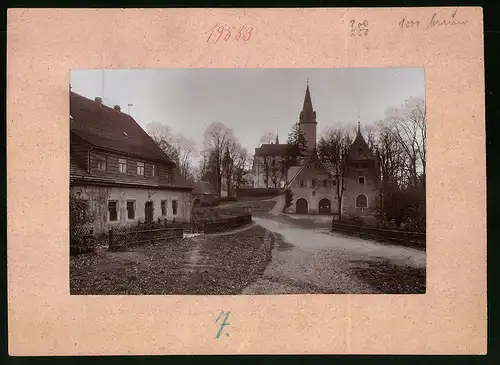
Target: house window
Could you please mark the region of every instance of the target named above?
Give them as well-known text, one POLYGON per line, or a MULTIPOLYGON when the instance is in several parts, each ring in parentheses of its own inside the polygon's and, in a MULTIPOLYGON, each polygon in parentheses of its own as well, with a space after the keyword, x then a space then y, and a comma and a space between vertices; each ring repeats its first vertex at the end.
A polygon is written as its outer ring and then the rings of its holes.
POLYGON ((172 200, 172 209, 173 215, 176 215, 177 213, 178 204, 177 200, 172 200))
POLYGON ((108 216, 109 221, 113 222, 118 220, 118 211, 117 206, 118 202, 116 201, 108 201, 108 216))
POLYGON ((156 176, 157 172, 157 169, 155 165, 152 165, 152 176, 156 176))
POLYGON ((365 177, 358 177, 358 183, 361 184, 365 184, 365 177))
POLYGON ((106 159, 105 157, 98 157, 97 160, 97 169, 100 171, 105 171, 107 170, 107 166, 106 159))
POLYGON ((142 176, 144 175, 145 167, 143 162, 137 162, 137 175, 142 175, 142 176))
POLYGON ((367 163, 363 163, 363 168, 367 168, 368 167, 367 163))
POLYGON ((324 188, 328 187, 328 180, 326 179, 324 179, 322 183, 323 187, 326 187, 324 188))
POLYGON ((367 203, 367 196, 365 195, 358 195, 356 198, 356 207, 359 208, 367 208, 368 204, 367 203))
POLYGON ((311 187, 315 188, 316 186, 316 179, 312 179, 311 185, 312 183, 311 187))
POLYGON ((135 219, 135 202, 134 200, 130 200, 128 201, 127 202, 127 219, 131 220, 135 219))
POLYGON ((161 200, 161 212, 162 216, 167 216, 167 201, 165 200, 161 200))
POLYGON ((306 181, 302 179, 300 179, 299 182, 299 187, 304 188, 302 187, 306 187, 306 181))
POLYGON ((119 158, 119 162, 118 160, 119 166, 119 172, 122 173, 127 173, 127 160, 125 159, 119 158))

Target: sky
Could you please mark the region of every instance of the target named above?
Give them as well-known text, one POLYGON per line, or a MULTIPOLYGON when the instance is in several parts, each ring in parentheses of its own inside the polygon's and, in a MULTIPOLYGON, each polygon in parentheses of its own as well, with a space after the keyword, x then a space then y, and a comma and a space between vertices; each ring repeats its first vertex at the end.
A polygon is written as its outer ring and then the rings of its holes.
POLYGON ((92 99, 97 96, 103 97, 104 104, 111 106, 120 105, 123 112, 128 113, 128 104, 134 104, 130 108, 130 115, 145 129, 150 122, 158 122, 168 125, 174 134, 180 134, 196 142, 199 150, 203 149, 203 134, 207 126, 214 122, 220 122, 232 129, 237 140, 252 153, 259 144, 260 138, 268 132, 278 132, 281 144, 285 141, 302 108, 308 79, 314 109, 317 113, 318 137, 324 129, 337 124, 355 125, 359 119, 363 127, 384 118, 386 109, 401 107, 410 97, 425 98, 425 77, 423 68, 356 68, 318 69, 206 69, 179 69, 71 70, 71 90, 92 99))

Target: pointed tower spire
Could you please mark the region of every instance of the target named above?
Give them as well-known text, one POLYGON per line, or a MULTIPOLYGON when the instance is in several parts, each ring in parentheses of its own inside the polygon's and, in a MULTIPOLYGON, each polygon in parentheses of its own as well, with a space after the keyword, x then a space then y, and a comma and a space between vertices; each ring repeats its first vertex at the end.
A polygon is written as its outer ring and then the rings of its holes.
POLYGON ((275 144, 279 144, 279 136, 278 138, 279 129, 277 129, 276 137, 275 144))
POLYGON ((360 131, 360 110, 358 105, 358 121, 357 125, 358 123, 358 128, 357 132, 358 134, 362 133, 360 131))
POLYGON ((309 79, 307 82, 306 92, 303 105, 303 112, 308 114, 311 113, 312 115, 313 111, 313 108, 312 103, 309 86, 309 79))

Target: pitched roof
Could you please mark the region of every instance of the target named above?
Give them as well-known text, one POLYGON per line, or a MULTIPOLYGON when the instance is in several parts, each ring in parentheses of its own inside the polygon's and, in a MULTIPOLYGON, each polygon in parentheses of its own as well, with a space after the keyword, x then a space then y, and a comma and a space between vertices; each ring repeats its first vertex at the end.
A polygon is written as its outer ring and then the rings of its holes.
POLYGON ((260 148, 255 148, 255 155, 258 156, 300 156, 300 151, 296 146, 289 144, 262 144, 260 148))
POLYGON ((358 128, 358 131, 356 137, 350 148, 348 155, 348 160, 360 160, 375 159, 374 154, 370 150, 366 142, 358 128))
POLYGON ((216 194, 209 182, 204 181, 200 181, 196 183, 195 182, 194 188, 192 193, 195 194, 200 194, 207 195, 216 194))
POLYGON ((71 131, 94 146, 134 155, 145 158, 172 165, 174 163, 170 157, 166 155, 130 115, 126 114, 70 91, 70 127, 71 131))
POLYGON ((324 163, 319 159, 319 158, 315 151, 312 155, 310 155, 309 159, 303 161, 300 167, 299 165, 297 169, 292 170, 293 176, 288 182, 287 186, 288 188, 291 184, 302 171, 311 164, 318 164, 328 173, 326 174, 332 175, 332 172, 330 168, 324 163))

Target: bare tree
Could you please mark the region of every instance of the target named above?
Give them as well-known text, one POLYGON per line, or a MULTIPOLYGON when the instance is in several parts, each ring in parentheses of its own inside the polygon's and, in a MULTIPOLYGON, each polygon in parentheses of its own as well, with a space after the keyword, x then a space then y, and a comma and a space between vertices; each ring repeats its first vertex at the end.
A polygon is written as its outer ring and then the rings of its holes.
POLYGON ((233 158, 233 181, 237 188, 238 188, 245 183, 247 177, 250 172, 250 168, 251 158, 249 154, 247 149, 243 148, 240 144, 238 147, 233 158))
POLYGON ((222 190, 222 179, 224 166, 223 161, 225 151, 229 144, 235 140, 232 130, 230 129, 222 123, 218 122, 215 122, 208 126, 204 134, 204 145, 205 151, 210 157, 208 162, 209 164, 209 169, 215 173, 215 184, 217 193, 220 195, 222 190))
POLYGON ((260 144, 268 144, 275 143, 276 137, 276 135, 275 134, 271 132, 268 132, 260 138, 260 144))
POLYGON ((158 145, 176 164, 181 176, 190 181, 194 180, 194 173, 192 163, 192 158, 197 156, 196 146, 196 142, 183 136, 182 134, 174 134, 169 126, 158 122, 154 122, 147 125, 146 130, 150 136, 158 145))
POLYGON ((339 220, 341 219, 342 204, 342 200, 345 189, 345 183, 347 172, 347 158, 353 139, 351 134, 345 129, 339 126, 325 131, 318 141, 318 154, 321 160, 329 164, 333 172, 333 181, 335 182, 337 189, 337 196, 339 220))

